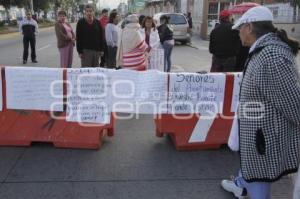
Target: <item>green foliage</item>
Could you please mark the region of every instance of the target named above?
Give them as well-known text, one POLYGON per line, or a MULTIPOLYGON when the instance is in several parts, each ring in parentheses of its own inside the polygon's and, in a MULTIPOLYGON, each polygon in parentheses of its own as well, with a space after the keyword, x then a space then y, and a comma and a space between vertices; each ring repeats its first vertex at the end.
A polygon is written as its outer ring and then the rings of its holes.
POLYGON ((48 23, 52 23, 52 21, 46 18, 40 18, 38 21, 39 24, 48 23))
POLYGON ((10 20, 9 22, 9 26, 17 26, 17 20, 10 20))
POLYGON ((34 8, 33 8, 35 12, 37 12, 41 11, 41 10, 46 12, 50 10, 51 0, 50 1, 48 0, 33 0, 33 2, 34 8))
POLYGON ((28 6, 29 2, 28 0, 0 0, 0 5, 3 5, 5 9, 7 9, 11 6, 25 7, 28 6))

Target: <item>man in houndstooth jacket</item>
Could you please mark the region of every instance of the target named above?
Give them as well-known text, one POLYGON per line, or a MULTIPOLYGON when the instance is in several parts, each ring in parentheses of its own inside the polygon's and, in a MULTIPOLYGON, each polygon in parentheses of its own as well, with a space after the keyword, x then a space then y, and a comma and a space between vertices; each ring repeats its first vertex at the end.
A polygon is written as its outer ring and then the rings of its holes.
POLYGON ((273 16, 269 9, 262 6, 258 6, 247 11, 237 22, 233 27, 240 30, 240 37, 243 45, 251 47, 249 53, 248 60, 245 66, 244 77, 241 86, 240 94, 239 117, 240 159, 241 170, 238 177, 231 181, 227 180, 222 180, 222 187, 226 190, 233 193, 237 198, 243 198, 248 194, 253 199, 271 199, 271 182, 278 180, 284 175, 294 172, 297 172, 299 163, 300 153, 300 79, 296 64, 295 57, 298 52, 299 43, 288 38, 284 30, 278 30, 272 25, 273 16))

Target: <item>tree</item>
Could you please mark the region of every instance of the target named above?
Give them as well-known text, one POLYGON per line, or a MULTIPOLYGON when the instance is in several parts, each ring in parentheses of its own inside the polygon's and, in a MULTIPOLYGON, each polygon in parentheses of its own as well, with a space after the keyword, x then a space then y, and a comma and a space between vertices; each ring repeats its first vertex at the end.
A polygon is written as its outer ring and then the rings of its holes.
POLYGON ((59 8, 64 10, 69 14, 71 13, 68 13, 69 9, 73 10, 71 11, 73 12, 77 10, 77 5, 79 5, 81 1, 82 0, 53 0, 54 2, 54 7, 55 17, 59 8))
POLYGON ((45 15, 47 15, 45 14, 49 11, 51 3, 52 3, 51 0, 50 1, 48 0, 33 0, 33 8, 34 12, 37 12, 39 17, 41 11, 44 11, 45 15))
POLYGON ((0 0, 0 5, 2 5, 5 9, 5 11, 7 16, 8 22, 9 20, 9 10, 11 6, 16 6, 20 7, 25 6, 27 5, 28 7, 28 2, 29 4, 28 0, 0 0))
POLYGON ((33 0, 33 8, 35 12, 38 12, 40 10, 46 11, 49 10, 51 3, 51 1, 47 0, 33 0))

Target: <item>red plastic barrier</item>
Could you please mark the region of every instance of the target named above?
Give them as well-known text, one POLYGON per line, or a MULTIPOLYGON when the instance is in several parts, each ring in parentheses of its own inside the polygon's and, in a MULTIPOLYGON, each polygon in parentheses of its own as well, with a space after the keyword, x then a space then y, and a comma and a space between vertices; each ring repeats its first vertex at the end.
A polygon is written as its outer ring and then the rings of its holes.
MULTIPOLYGON (((177 150, 187 150, 210 149, 215 149, 220 148, 220 146, 227 143, 231 128, 233 119, 226 119, 222 116, 224 116, 233 118, 234 114, 231 110, 231 103, 233 91, 234 75, 230 74, 226 74, 226 82, 224 104, 223 113, 222 115, 218 114, 213 122, 211 127, 208 132, 205 142, 197 142, 189 143, 192 133, 199 119, 201 120, 201 116, 199 117, 196 113, 191 117, 187 119, 179 119, 170 114, 164 114, 158 115, 155 120, 156 128, 156 135, 159 137, 163 137, 164 134, 168 134, 171 138, 177 150)), ((180 114, 181 118, 188 116, 188 114, 180 114)))
MULTIPOLYGON (((0 113, 0 146, 30 146, 32 142, 48 142, 53 143, 55 147, 72 148, 99 149, 105 135, 112 136, 114 135, 114 125, 115 119, 112 113, 111 120, 110 124, 93 126, 83 126, 76 122, 67 122, 65 119, 66 112, 56 112, 52 114, 59 115, 61 119, 55 119, 51 117, 51 113, 47 111, 28 111, 6 110, 6 99, 5 72, 4 68, 1 68, 2 72, 2 82, 3 104, 3 109, 0 113)), ((64 80, 66 80, 66 70, 64 70, 64 80)), ((64 94, 66 94, 66 84, 64 84, 64 94)))

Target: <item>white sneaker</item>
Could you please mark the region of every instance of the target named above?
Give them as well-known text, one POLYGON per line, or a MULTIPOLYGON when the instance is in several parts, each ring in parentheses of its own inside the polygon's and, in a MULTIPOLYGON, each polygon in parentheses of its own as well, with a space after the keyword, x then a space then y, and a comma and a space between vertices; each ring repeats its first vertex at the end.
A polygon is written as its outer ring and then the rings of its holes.
POLYGON ((222 180, 221 185, 223 189, 234 194, 235 197, 239 199, 244 199, 248 198, 246 196, 247 194, 246 189, 238 187, 233 180, 222 180))

